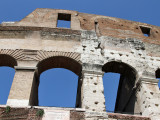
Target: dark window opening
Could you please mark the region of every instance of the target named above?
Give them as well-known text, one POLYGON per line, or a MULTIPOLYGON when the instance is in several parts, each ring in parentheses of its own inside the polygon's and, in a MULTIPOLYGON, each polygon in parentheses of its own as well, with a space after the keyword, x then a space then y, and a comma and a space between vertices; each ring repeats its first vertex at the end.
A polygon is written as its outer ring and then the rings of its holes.
POLYGON ((157 71, 156 69, 155 75, 157 79, 159 79, 158 85, 160 89, 160 69, 158 69, 157 71))
POLYGON ((58 13, 57 27, 66 28, 71 28, 71 14, 58 13))
POLYGON ((104 82, 104 91, 106 107, 106 111, 109 112, 113 112, 127 114, 140 114, 139 108, 135 108, 136 99, 136 95, 134 87, 137 76, 136 77, 137 73, 135 69, 127 64, 120 62, 113 61, 105 64, 102 68, 103 71, 105 72, 103 80, 104 82), (109 93, 108 91, 108 95, 105 94, 107 94, 106 89, 110 89, 108 88, 112 87, 110 91, 109 93), (113 100, 114 101, 109 101, 109 97, 108 96, 112 96, 111 100, 113 100), (112 107, 108 107, 112 105, 107 105, 107 101, 109 104, 113 104, 112 107), (111 84, 113 84, 114 85, 109 85, 111 84), (108 85, 106 85, 107 83, 108 85), (112 90, 113 88, 113 92, 112 90), (117 94, 116 92, 117 90, 117 94))
POLYGON ((52 68, 54 69, 50 69, 42 73, 40 77, 39 91, 38 95, 39 99, 39 106, 46 106, 63 107, 70 107, 74 108, 76 104, 77 84, 78 86, 78 77, 76 74, 69 70, 61 68, 52 68))
POLYGON ((114 112, 115 110, 116 99, 118 88, 120 76, 121 75, 117 73, 113 73, 109 72, 110 73, 105 73, 103 77, 104 91, 105 100, 106 102, 105 101, 106 111, 109 112, 114 112))
POLYGON ((95 30, 96 34, 100 35, 99 34, 99 26, 97 21, 95 21, 95 30))
POLYGON ((150 31, 151 29, 147 27, 140 26, 142 32, 144 36, 149 37, 150 35, 150 31))
POLYGON ((2 66, 1 68, 0 66, 0 104, 4 104, 4 106, 7 102, 7 101, 9 94, 10 90, 13 80, 15 72, 15 70, 13 68, 9 67, 2 66))
POLYGON ((95 22, 95 31, 97 31, 98 26, 98 22, 95 22))

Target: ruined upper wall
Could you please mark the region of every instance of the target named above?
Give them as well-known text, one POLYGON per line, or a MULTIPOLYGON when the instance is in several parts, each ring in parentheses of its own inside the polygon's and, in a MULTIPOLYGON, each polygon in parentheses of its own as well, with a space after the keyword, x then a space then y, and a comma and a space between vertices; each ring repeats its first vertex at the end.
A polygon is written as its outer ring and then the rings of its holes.
POLYGON ((43 27, 56 28, 57 26, 58 13, 69 14, 71 15, 71 29, 74 30, 89 30, 94 31, 96 32, 98 36, 108 36, 125 39, 126 38, 134 38, 141 39, 142 41, 154 44, 160 44, 160 27, 155 26, 143 23, 126 20, 121 19, 117 18, 110 17, 98 15, 82 13, 80 13, 76 11, 66 10, 50 9, 38 8, 30 14, 23 19, 21 21, 10 24, 8 23, 2 23, 2 26, 26 26, 43 27), (146 33, 150 36, 148 37, 144 36, 143 33, 146 33))
MULTIPOLYGON (((20 21, 13 23, 2 23, 0 27, 0 49, 1 59, 0 66, 7 66, 14 67, 16 71, 14 79, 7 102, 7 105, 23 106, 34 105, 38 105, 38 94, 39 76, 44 71, 51 68, 65 68, 77 74, 80 78, 78 83, 76 107, 85 108, 86 112, 90 111, 97 112, 102 112, 106 111, 105 106, 105 101, 103 83, 103 72, 112 72, 121 74, 120 82, 118 90, 115 111, 118 111, 122 113, 137 113, 154 118, 160 118, 160 102, 159 98, 160 94, 158 86, 158 80, 155 79, 155 71, 160 68, 160 53, 159 55, 160 47, 160 27, 153 26, 148 24, 129 21, 116 18, 88 14, 65 10, 41 9, 36 9, 36 10, 20 21), (71 28, 57 28, 57 19, 71 21, 71 28), (143 35, 148 33, 148 37, 143 35)), ((116 114, 108 114, 108 117, 115 119, 123 119, 127 116, 120 116, 116 114)), ((131 119, 128 115, 126 119, 131 119)), ((92 117, 89 116, 87 120, 88 120, 92 117)))

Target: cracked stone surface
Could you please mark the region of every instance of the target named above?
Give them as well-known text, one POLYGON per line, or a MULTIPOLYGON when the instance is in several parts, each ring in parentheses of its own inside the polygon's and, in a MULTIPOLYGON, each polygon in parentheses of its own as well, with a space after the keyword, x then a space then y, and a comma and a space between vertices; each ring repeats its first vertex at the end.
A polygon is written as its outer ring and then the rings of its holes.
MULTIPOLYGON (((157 78, 160 77, 160 27, 151 25, 144 23, 136 22, 105 16, 82 13, 76 11, 66 10, 44 9, 38 8, 20 21, 14 22, 5 22, 0 25, 0 66, 8 66, 14 68, 16 71, 8 99, 7 105, 14 107, 21 107, 25 108, 31 106, 38 106, 38 93, 39 77, 42 72, 51 68, 65 68, 70 70, 79 76, 77 92, 76 108, 71 109, 63 108, 65 109, 54 108, 43 108, 47 114, 43 119, 52 118, 59 120, 129 120, 158 120, 160 117, 160 95, 157 78), (119 73, 121 74, 116 103, 115 111, 119 111, 119 113, 107 113, 106 111, 103 81, 103 75, 107 72, 119 73), (63 13, 71 16, 71 25, 69 29, 63 28, 58 28, 57 25, 58 13, 63 13), (150 33, 148 37, 143 35, 144 29, 150 30, 150 33), (56 118, 52 116, 60 116, 56 118), (134 115, 138 113, 140 115, 134 115)), ((67 19, 62 15, 62 19, 67 19)))

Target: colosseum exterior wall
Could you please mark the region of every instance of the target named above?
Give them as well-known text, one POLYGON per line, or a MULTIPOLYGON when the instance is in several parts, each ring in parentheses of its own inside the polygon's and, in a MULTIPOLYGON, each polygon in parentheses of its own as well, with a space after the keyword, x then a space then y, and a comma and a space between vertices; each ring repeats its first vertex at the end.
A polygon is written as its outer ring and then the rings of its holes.
MULTIPOLYGON (((105 16, 82 13, 76 11, 52 9, 40 9, 38 8, 23 19, 17 22, 5 22, 0 25, 0 66, 6 66, 13 67, 16 71, 8 99, 7 104, 8 105, 16 109, 21 107, 30 109, 30 106, 34 106, 37 109, 44 109, 45 113, 42 119, 63 120, 117 120, 121 119, 146 120, 160 120, 160 94, 158 84, 158 79, 160 75, 160 69, 159 71, 160 61, 160 27, 138 22, 131 21, 105 16), (67 108, 54 108, 38 107, 38 93, 39 77, 42 72, 51 68, 65 68, 70 70, 79 76, 77 95, 76 108, 71 109, 67 108), (103 83, 103 74, 107 72, 121 73, 115 110, 120 113, 107 113, 106 110, 103 83), (61 28, 57 27, 57 20, 64 20, 72 22, 70 28, 61 28), (131 113, 132 115, 124 114, 126 113, 131 113), (139 115, 134 115, 135 113, 139 113, 139 115), (54 116, 62 116, 58 118, 54 116)), ((6 106, 1 106, 0 112, 6 106)))

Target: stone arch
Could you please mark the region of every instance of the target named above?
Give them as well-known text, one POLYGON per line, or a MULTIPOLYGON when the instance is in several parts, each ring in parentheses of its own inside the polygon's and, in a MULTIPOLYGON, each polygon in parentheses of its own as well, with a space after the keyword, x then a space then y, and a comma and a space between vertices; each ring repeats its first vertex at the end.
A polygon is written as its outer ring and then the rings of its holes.
POLYGON ((136 75, 137 78, 138 74, 138 73, 136 69, 132 66, 127 63, 123 62, 115 61, 109 61, 111 62, 107 62, 107 63, 103 65, 102 70, 102 71, 107 72, 113 72, 122 74, 126 74, 126 73, 128 69, 131 73, 132 70, 132 73, 136 75))
POLYGON ((73 59, 79 63, 81 64, 80 57, 81 57, 79 53, 74 52, 70 52, 58 51, 49 51, 39 50, 41 51, 37 51, 36 60, 40 61, 40 62, 48 58, 52 57, 56 56, 54 57, 58 56, 62 56, 67 57, 73 59))
POLYGON ((81 72, 82 66, 81 68, 81 64, 77 61, 71 58, 64 56, 52 56, 54 57, 50 57, 39 62, 37 65, 38 74, 40 74, 46 70, 53 68, 63 68, 71 70, 73 72, 79 76, 81 72))
MULTIPOLYGON (((77 60, 64 56, 51 56, 53 57, 49 57, 45 59, 44 59, 37 64, 37 69, 35 73, 34 80, 33 82, 31 95, 30 100, 30 105, 38 105, 38 92, 39 82, 40 74, 43 72, 52 68, 64 68, 69 70, 76 74, 80 78, 82 67, 82 66, 77 60)), ((79 95, 78 92, 77 95, 79 95)), ((79 82, 78 85, 79 87, 79 82)))
POLYGON ((118 89, 116 101, 115 108, 115 112, 132 113, 136 112, 135 111, 135 103, 136 99, 135 90, 135 86, 138 74, 138 73, 135 68, 134 68, 130 65, 127 64, 123 62, 111 61, 112 62, 108 62, 102 67, 102 71, 106 72, 105 73, 109 72, 118 73, 120 74, 120 79, 118 89))
POLYGON ((25 60, 26 58, 24 54, 24 50, 20 49, 0 49, 0 54, 3 54, 8 55, 12 57, 17 61, 18 60, 25 60))
POLYGON ((17 62, 16 59, 9 55, 5 54, 0 54, 0 66, 6 66, 14 68, 14 66, 17 66, 17 62))

